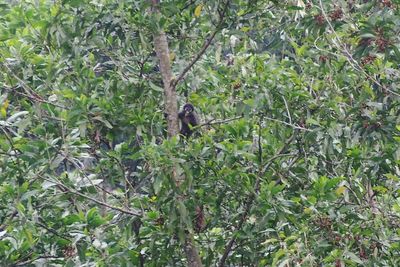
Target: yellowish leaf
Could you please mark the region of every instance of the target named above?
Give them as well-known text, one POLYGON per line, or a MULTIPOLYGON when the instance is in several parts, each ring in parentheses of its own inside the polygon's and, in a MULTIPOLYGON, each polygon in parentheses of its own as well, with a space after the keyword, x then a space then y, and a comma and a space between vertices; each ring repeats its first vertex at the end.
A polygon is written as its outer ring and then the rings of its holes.
POLYGON ((4 102, 2 107, 5 109, 7 109, 9 105, 9 101, 7 98, 4 102))
POLYGON ((245 33, 249 31, 250 29, 250 27, 245 26, 241 28, 241 31, 245 32, 245 33))
POLYGON ((176 56, 177 55, 173 52, 170 52, 169 57, 170 57, 170 61, 173 62, 176 56))
POLYGON ((2 117, 6 117, 7 113, 7 109, 9 105, 9 101, 10 100, 6 99, 3 104, 0 108, 0 113, 2 117))
POLYGON ((50 12, 51 16, 55 17, 58 13, 60 8, 59 9, 59 5, 54 5, 50 8, 50 12))
POLYGON ((194 13, 195 17, 199 17, 201 13, 203 5, 201 4, 199 5, 198 5, 195 9, 194 13))
POLYGON ((344 193, 346 189, 346 187, 345 186, 341 186, 336 189, 336 194, 339 195, 344 194, 344 193))
POLYGON ((305 210, 303 210, 305 214, 311 214, 312 213, 312 209, 307 207, 305 208, 303 209, 305 210))

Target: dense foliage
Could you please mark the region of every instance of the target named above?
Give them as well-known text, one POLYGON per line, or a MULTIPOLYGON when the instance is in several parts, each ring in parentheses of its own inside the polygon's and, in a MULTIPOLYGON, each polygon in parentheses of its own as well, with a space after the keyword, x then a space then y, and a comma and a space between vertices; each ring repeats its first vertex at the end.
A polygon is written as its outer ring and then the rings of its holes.
POLYGON ((204 266, 400 266, 400 109, 399 72, 400 50, 400 3, 394 0, 310 1, 229 1, 171 0, 161 1, 161 16, 150 12, 150 1, 76 1, 14 1, 0 0, 0 266, 59 265, 70 266, 187 266, 181 244, 186 230, 191 228, 204 266), (173 71, 176 78, 197 55, 201 55, 177 87, 180 107, 188 101, 195 106, 202 123, 192 138, 166 138, 163 87, 157 57, 153 47, 153 33, 161 28, 167 33, 173 71), (180 187, 171 178, 172 169, 186 178, 180 187))

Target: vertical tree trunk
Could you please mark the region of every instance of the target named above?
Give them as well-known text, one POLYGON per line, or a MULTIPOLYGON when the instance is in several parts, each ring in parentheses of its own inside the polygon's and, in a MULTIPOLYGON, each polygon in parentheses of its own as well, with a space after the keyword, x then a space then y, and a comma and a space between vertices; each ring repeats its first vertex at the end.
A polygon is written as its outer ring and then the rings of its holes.
MULTIPOLYGON (((154 34, 154 45, 157 56, 160 62, 160 70, 162 77, 164 87, 164 91, 165 111, 167 115, 168 127, 168 136, 171 137, 177 135, 179 132, 178 118, 177 97, 175 87, 171 86, 172 76, 172 71, 170 63, 168 42, 167 37, 164 31, 160 30, 160 31, 154 34)), ((159 13, 158 6, 160 0, 152 0, 152 13, 159 13)))
MULTIPOLYGON (((168 129, 168 137, 176 136, 179 132, 178 118, 177 97, 175 87, 171 85, 172 76, 172 72, 170 64, 168 44, 166 34, 162 31, 154 35, 154 45, 158 59, 159 57, 160 64, 160 69, 162 77, 164 87, 164 91, 165 111, 167 113, 168 129)), ((158 1, 152 0, 153 3, 158 1)))
MULTIPOLYGON (((167 37, 164 31, 160 30, 159 32, 154 33, 154 45, 157 56, 160 62, 160 70, 162 77, 164 88, 164 93, 165 111, 167 115, 168 125, 168 135, 170 138, 179 134, 177 99, 175 87, 171 85, 172 79, 172 72, 169 55, 169 50, 167 37)), ((188 266, 193 267, 202 267, 202 263, 191 232, 185 229, 186 236, 185 237, 185 242, 183 246, 186 256, 188 262, 188 266)), ((160 0, 151 0, 153 13, 159 13, 158 5, 160 0)), ((178 186, 181 184, 181 178, 174 169, 172 174, 175 181, 178 186)))

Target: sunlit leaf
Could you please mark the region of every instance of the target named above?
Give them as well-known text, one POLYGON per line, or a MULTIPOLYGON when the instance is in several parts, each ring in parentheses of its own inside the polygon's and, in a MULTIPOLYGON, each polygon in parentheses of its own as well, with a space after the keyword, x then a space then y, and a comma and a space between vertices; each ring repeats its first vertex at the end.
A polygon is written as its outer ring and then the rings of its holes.
POLYGON ((201 14, 201 13, 203 6, 201 3, 200 5, 198 5, 195 9, 194 13, 195 17, 199 17, 201 14))

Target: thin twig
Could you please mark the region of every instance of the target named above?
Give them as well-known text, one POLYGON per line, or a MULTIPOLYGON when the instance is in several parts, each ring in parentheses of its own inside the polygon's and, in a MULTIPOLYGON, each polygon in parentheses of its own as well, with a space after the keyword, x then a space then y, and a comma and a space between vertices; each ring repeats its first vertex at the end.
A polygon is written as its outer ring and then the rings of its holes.
POLYGON ((186 9, 191 5, 196 2, 194 1, 196 0, 190 0, 192 1, 188 1, 183 7, 180 11, 182 12, 186 9))
MULTIPOLYGON (((240 119, 244 117, 244 115, 240 115, 242 116, 239 116, 223 120, 220 120, 212 119, 195 127, 192 128, 194 129, 199 128, 205 126, 218 124, 222 124, 236 120, 240 119)), ((269 117, 263 116, 263 119, 276 122, 292 127, 293 129, 305 131, 312 132, 313 130, 306 128, 290 123, 276 119, 269 117)))
MULTIPOLYGON (((62 154, 66 160, 72 164, 80 173, 81 174, 85 177, 94 188, 96 188, 96 191, 98 193, 97 189, 99 189, 108 194, 112 196, 118 201, 120 201, 119 200, 118 196, 102 187, 98 185, 93 184, 92 180, 90 178, 85 172, 85 170, 80 166, 75 161, 71 159, 66 155, 62 154)), ((85 165, 82 163, 81 163, 81 164, 85 165)))
POLYGON ((71 239, 60 234, 55 230, 47 226, 42 218, 40 218, 38 219, 42 222, 36 222, 37 225, 43 228, 49 232, 53 234, 58 237, 71 242, 71 239))
POLYGON ((212 119, 193 128, 195 128, 205 126, 218 124, 222 124, 236 120, 243 118, 243 115, 223 120, 220 120, 212 119))
POLYGON ((299 126, 294 124, 288 123, 287 122, 272 118, 268 117, 263 117, 264 119, 276 122, 292 127, 294 129, 306 131, 312 132, 313 130, 299 126))
POLYGON ((105 154, 117 163, 121 171, 122 175, 124 178, 125 182, 129 185, 132 190, 136 189, 135 188, 129 180, 129 176, 128 178, 125 173, 125 169, 123 165, 118 158, 117 158, 106 152, 105 153, 105 154))
POLYGON ((283 95, 281 96, 284 102, 286 109, 290 125, 291 123, 292 125, 292 120, 289 108, 286 100, 284 96, 283 95))

